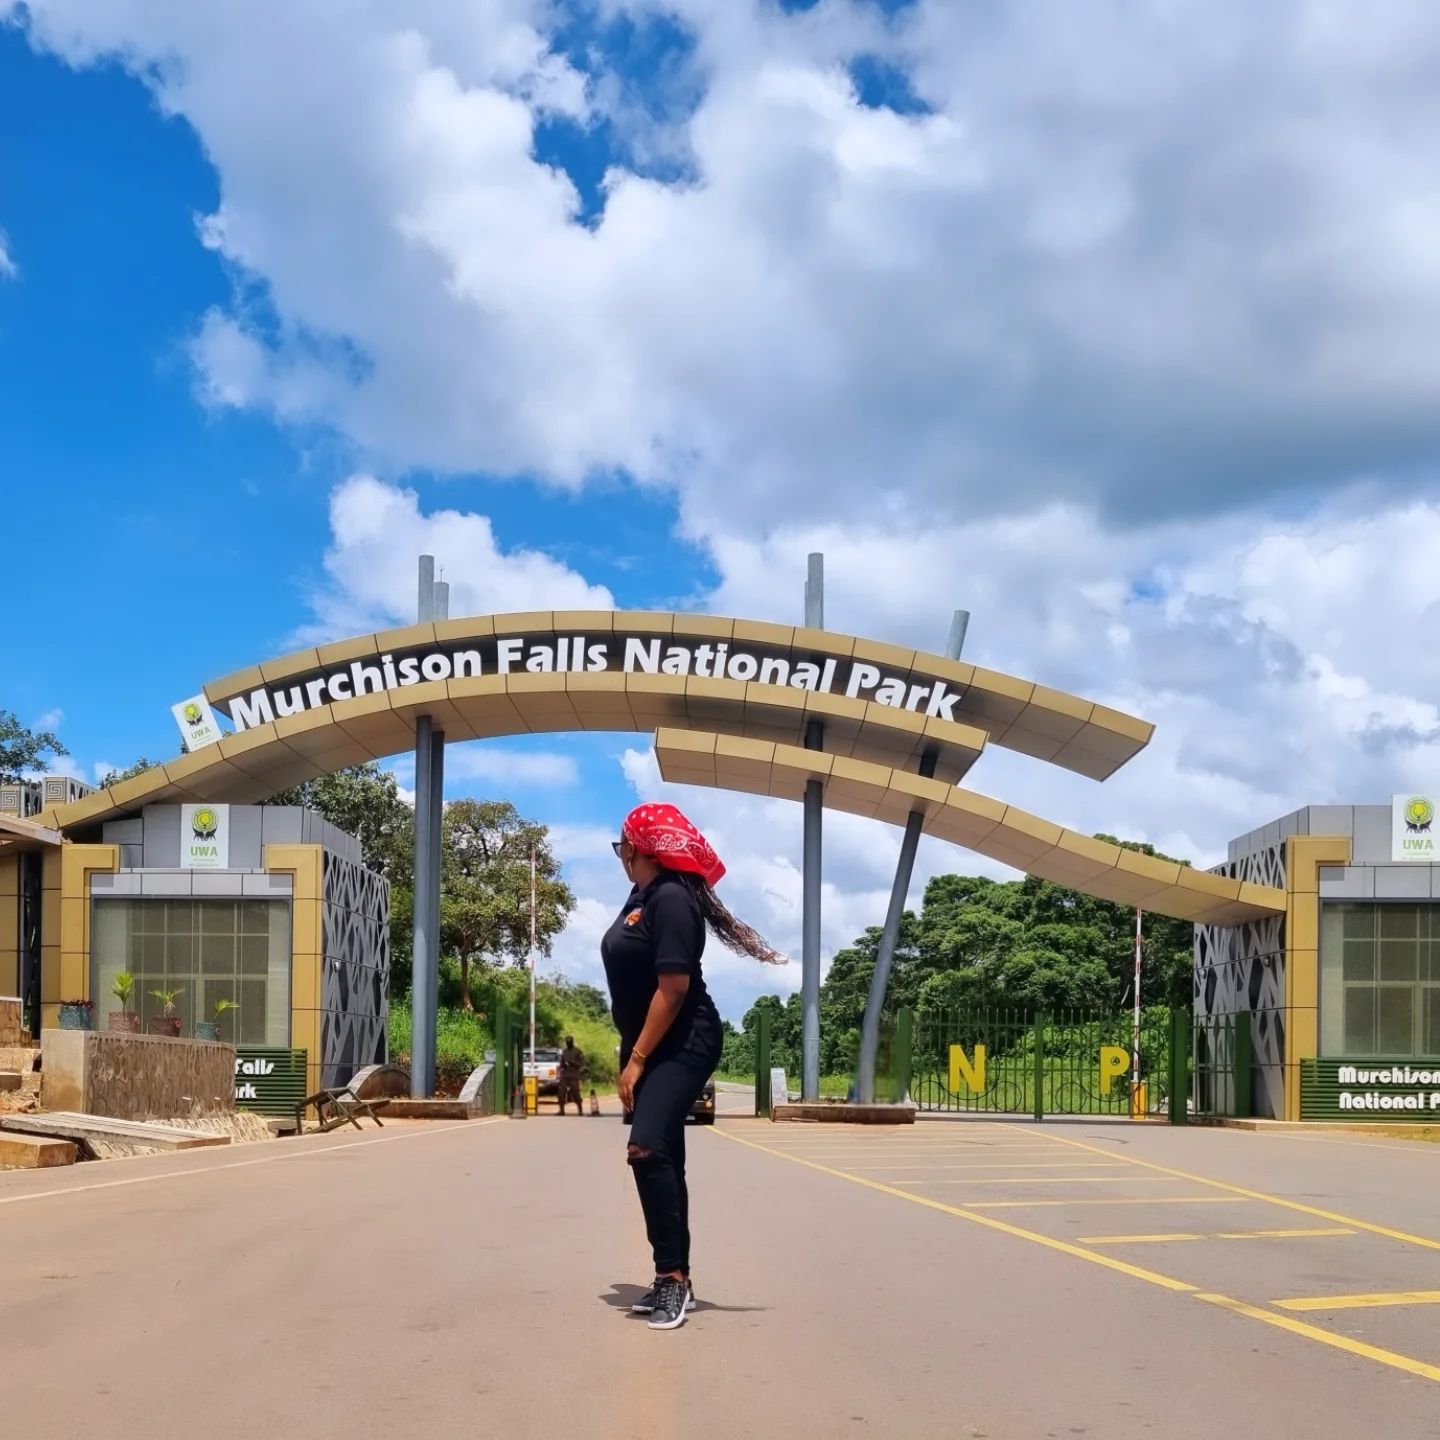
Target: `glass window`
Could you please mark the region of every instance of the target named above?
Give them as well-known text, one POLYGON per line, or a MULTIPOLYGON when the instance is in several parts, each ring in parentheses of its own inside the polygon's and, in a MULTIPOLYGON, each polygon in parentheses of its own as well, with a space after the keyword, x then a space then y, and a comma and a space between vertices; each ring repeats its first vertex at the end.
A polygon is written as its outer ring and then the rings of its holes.
POLYGON ((1435 905, 1330 902, 1322 909, 1320 968, 1320 1031, 1323 1054, 1342 1056, 1440 1057, 1440 916, 1435 905))
POLYGON ((1425 1053, 1433 1056, 1440 1055, 1440 985, 1431 985, 1424 989, 1425 1007, 1425 1026, 1424 1049, 1425 1053))
POLYGON ((1349 939, 1345 944, 1343 952, 1344 978, 1347 982, 1364 981, 1371 981, 1375 979, 1375 958, 1376 946, 1373 940, 1358 941, 1349 939))
POLYGON ((94 902, 92 971, 99 1014, 119 1007, 112 995, 115 974, 127 969, 136 976, 132 1003, 148 1028, 150 1020, 163 1014, 164 1002, 159 992, 175 992, 173 1006, 181 1021, 181 1035, 193 1035, 196 1020, 213 1020, 217 1001, 229 998, 240 1005, 222 1018, 222 1035, 241 1044, 288 1046, 290 1035, 290 918, 288 901, 177 900, 155 899, 98 899, 94 902))
POLYGON ((1378 989, 1378 1053, 1384 1055, 1410 1055, 1414 1052, 1415 1004, 1416 989, 1412 986, 1381 985, 1378 989))
POLYGON ((1375 1053, 1375 1004, 1376 992, 1374 987, 1346 987, 1344 999, 1344 1047, 1342 1053, 1352 1055, 1370 1055, 1375 1053))

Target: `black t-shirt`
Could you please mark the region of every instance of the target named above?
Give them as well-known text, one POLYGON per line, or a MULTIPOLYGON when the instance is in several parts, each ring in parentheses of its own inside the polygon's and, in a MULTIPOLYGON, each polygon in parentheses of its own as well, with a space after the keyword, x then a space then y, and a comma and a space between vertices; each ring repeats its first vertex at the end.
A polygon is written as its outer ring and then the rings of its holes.
POLYGON ((684 1045, 696 1027, 718 1026, 718 1015, 706 989, 700 964, 706 941, 706 927, 693 891, 676 872, 663 871, 643 889, 635 888, 601 942, 601 952, 612 1002, 612 1016, 621 1038, 622 1053, 626 1058, 642 1032, 660 972, 688 974, 690 983, 680 1012, 655 1053, 671 1053, 684 1045))

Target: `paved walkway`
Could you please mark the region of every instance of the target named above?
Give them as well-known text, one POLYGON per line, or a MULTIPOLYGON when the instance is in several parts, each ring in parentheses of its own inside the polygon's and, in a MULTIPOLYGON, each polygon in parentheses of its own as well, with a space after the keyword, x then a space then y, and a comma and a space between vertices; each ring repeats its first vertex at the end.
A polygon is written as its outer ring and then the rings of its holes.
POLYGON ((680 1333, 653 1334, 626 1309, 646 1278, 646 1254, 616 1118, 408 1126, 0 1178, 0 1414, 16 1436, 393 1440, 398 1436, 749 1437, 1165 1437, 1371 1435, 1397 1440, 1440 1434, 1440 1148, 1376 1141, 1110 1125, 932 1121, 899 1132, 775 1126, 735 1117, 690 1135, 701 1309, 680 1333))

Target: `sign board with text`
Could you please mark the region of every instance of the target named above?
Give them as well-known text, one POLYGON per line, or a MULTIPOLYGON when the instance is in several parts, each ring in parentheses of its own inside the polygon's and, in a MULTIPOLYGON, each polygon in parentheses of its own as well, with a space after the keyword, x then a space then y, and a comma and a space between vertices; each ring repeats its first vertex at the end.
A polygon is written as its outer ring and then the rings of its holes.
POLYGON ((752 682, 861 699, 947 721, 959 721, 955 708, 966 688, 939 674, 920 678, 914 667, 893 669, 881 663, 810 652, 802 646, 733 643, 727 640, 683 640, 664 636, 543 632, 538 634, 477 638, 471 641, 381 654, 312 670, 285 681, 234 694, 222 702, 237 731, 366 695, 399 692, 420 684, 515 674, 591 674, 613 672, 642 675, 667 675, 752 682))
POLYGON ((235 1073, 235 1108, 268 1115, 292 1116, 306 1095, 307 1050, 237 1045, 235 1073))
POLYGON ((1307 1121, 1340 1120, 1379 1122, 1424 1122, 1440 1124, 1440 1056, 1404 1060, 1389 1058, 1306 1059, 1301 1061, 1301 1119, 1307 1121))
POLYGON ((1410 793, 1392 796, 1392 862, 1434 863, 1438 860, 1435 828, 1438 797, 1427 794, 1410 793))
POLYGON ((190 753, 220 741, 223 737, 204 694, 200 693, 175 704, 171 708, 186 752, 190 753))
POLYGON ((183 804, 181 808, 180 867, 184 869, 224 869, 229 867, 229 844, 230 806, 222 804, 183 804))

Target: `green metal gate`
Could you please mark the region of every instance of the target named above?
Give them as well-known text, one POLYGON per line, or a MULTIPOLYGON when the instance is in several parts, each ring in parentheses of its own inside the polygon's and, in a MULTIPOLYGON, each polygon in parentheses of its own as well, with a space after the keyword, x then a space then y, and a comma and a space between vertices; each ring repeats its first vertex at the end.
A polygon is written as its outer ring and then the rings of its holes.
POLYGON ((1250 1117, 1253 1113, 1253 1059, 1252 1016, 1248 1011, 1235 1014, 1194 1018, 1191 1109, 1196 1117, 1250 1117))
MULTIPOLYGON (((1132 1086, 1132 1016, 1128 1013, 1099 1016, 1075 1012, 1031 1014, 1016 1010, 941 1010, 916 1012, 911 1029, 910 1096, 921 1110, 1027 1115, 1037 1120, 1049 1115, 1144 1116, 1174 1114, 1170 1101, 1178 1092, 1182 1116, 1185 1078, 1172 1073, 1172 1057, 1183 1058, 1171 1042, 1180 1029, 1168 1009, 1158 1008, 1143 1012, 1140 1041, 1140 1086, 1132 1086)), ((905 1016, 896 1019, 897 1037, 905 1016)))

